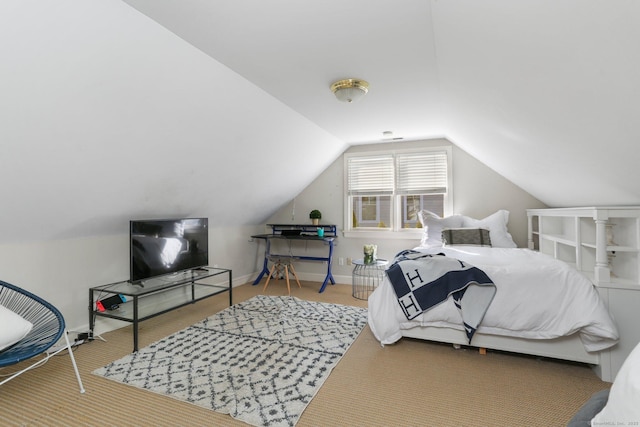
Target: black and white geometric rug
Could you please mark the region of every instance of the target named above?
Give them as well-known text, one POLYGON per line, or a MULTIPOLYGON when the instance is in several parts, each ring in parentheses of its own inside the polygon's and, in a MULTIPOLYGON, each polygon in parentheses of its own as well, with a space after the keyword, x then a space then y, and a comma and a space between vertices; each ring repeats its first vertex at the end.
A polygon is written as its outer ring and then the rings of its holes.
POLYGON ((226 414, 254 426, 293 426, 331 372, 367 323, 367 309, 327 303, 311 302, 292 297, 257 296, 228 308, 208 318, 93 372, 110 379, 185 401, 226 414))

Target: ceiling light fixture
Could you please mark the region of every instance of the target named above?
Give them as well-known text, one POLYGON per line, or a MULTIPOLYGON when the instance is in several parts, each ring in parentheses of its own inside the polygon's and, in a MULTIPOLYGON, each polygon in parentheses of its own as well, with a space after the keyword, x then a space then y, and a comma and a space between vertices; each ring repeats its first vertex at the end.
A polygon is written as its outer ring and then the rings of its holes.
POLYGON ((351 79, 345 79, 334 82, 331 86, 331 90, 335 95, 337 99, 343 102, 352 103, 363 97, 368 93, 369 83, 363 80, 350 78, 351 79))

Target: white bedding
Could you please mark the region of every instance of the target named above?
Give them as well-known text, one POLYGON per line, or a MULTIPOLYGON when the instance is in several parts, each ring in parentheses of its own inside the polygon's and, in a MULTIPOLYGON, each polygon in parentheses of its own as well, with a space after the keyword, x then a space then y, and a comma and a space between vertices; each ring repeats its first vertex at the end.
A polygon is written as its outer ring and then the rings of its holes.
MULTIPOLYGON (((495 283, 497 292, 478 329, 477 333, 534 339, 549 339, 572 334, 578 332, 587 352, 600 351, 613 345, 619 340, 616 326, 593 284, 581 273, 564 263, 544 254, 527 249, 495 248, 468 246, 416 248, 415 249, 427 253, 441 253, 464 261, 483 270, 495 283)), ((392 344, 402 338, 402 331, 419 326, 445 327, 463 330, 460 313, 453 303, 451 298, 410 321, 406 319, 398 303, 392 286, 385 274, 384 282, 369 296, 369 325, 376 338, 383 344, 392 344)))

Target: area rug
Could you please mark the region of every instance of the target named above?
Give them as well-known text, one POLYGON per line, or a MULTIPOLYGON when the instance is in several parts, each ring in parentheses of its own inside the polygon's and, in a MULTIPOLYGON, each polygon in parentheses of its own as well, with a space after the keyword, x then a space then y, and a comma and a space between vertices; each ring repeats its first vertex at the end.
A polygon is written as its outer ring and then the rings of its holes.
POLYGON ((255 296, 249 300, 230 307, 204 320, 94 371, 93 373, 122 383, 165 395, 223 413, 254 426, 293 426, 334 368, 367 323, 367 309, 342 305, 306 301, 293 297, 255 296))

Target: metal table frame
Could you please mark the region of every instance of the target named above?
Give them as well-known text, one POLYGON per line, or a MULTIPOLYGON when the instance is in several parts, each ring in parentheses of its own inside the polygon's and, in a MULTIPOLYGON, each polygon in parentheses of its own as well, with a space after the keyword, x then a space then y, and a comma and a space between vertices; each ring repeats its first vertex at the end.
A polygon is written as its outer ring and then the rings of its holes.
POLYGON ((318 293, 323 293, 328 283, 336 284, 332 274, 332 268, 333 254, 336 236, 336 226, 323 224, 317 225, 303 224, 268 224, 272 229, 272 233, 255 235, 251 238, 265 240, 265 249, 262 269, 258 276, 253 283, 253 285, 258 284, 265 274, 269 274, 268 263, 270 257, 286 256, 296 260, 314 261, 327 262, 327 271, 323 282, 318 293), (290 241, 294 241, 298 240, 325 243, 328 247, 328 254, 326 257, 287 255, 280 255, 271 253, 271 239, 284 239, 290 241), (299 230, 301 235, 283 235, 282 230, 299 230), (320 238, 317 234, 317 229, 321 227, 324 229, 324 236, 320 238))

